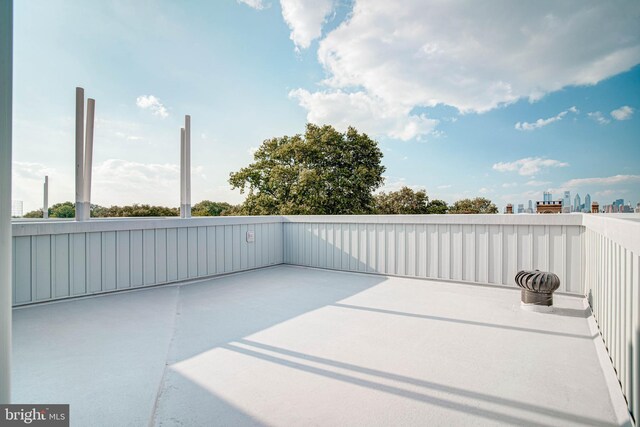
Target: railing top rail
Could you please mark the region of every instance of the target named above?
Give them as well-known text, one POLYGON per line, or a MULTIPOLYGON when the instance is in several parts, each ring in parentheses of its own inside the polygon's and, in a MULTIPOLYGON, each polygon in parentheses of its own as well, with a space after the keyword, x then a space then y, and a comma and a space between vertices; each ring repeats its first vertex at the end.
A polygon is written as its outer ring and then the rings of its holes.
POLYGON ((183 218, 171 217, 151 218, 147 217, 135 218, 107 218, 93 219, 86 221, 63 220, 53 221, 45 220, 23 221, 13 221, 12 226, 13 236, 24 236, 57 234, 133 230, 140 230, 162 228, 179 228, 224 225, 239 225, 273 223, 282 223, 282 216, 231 216, 227 217, 201 217, 183 218))
POLYGON ((445 215, 337 215, 333 216, 317 215, 306 216, 288 215, 283 216, 284 222, 301 223, 354 223, 377 224, 451 224, 476 225, 582 225, 582 214, 560 214, 556 215, 528 214, 447 214, 445 215))

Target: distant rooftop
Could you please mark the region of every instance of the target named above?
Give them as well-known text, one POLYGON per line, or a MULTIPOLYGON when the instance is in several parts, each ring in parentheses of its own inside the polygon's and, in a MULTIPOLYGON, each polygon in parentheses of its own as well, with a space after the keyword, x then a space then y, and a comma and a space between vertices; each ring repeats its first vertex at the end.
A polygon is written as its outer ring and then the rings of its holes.
POLYGON ((626 413, 622 394, 584 298, 556 294, 554 314, 543 314, 521 310, 517 289, 282 266, 278 266, 200 281, 31 306, 14 309, 14 399, 18 402, 70 403, 72 425, 358 425, 619 425, 620 408, 626 413))

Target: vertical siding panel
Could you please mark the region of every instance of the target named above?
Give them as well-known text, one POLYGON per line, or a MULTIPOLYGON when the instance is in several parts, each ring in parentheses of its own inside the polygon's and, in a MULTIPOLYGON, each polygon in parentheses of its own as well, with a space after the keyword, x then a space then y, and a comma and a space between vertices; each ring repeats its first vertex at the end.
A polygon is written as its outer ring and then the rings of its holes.
POLYGON ((404 224, 394 224, 393 226, 395 230, 395 241, 393 244, 395 247, 395 269, 394 274, 399 275, 406 275, 406 228, 404 224))
MULTIPOLYGON (((231 225, 231 239, 232 243, 231 260, 231 270, 236 271, 240 270, 241 263, 240 258, 242 254, 241 246, 240 227, 239 225, 231 225)), ((271 237, 271 231, 268 236, 271 237)), ((269 257, 269 261, 271 261, 271 257, 269 257)))
POLYGON ((349 224, 341 224, 341 232, 342 236, 341 244, 342 256, 341 265, 341 269, 348 270, 350 269, 350 259, 351 255, 350 250, 350 235, 349 224))
POLYGON ((247 243, 248 249, 248 268, 254 268, 257 266, 256 259, 256 249, 257 241, 256 225, 252 224, 248 224, 248 231, 253 233, 254 237, 254 241, 251 243, 247 243))
POLYGON ((269 232, 270 254, 270 264, 272 265, 277 263, 278 257, 277 232, 277 228, 275 223, 270 223, 269 226, 270 234, 269 232))
POLYGON ((100 292, 104 290, 102 282, 102 236, 100 232, 92 232, 86 234, 86 242, 87 272, 87 292, 92 293, 100 292))
POLYGON ((141 286, 143 285, 143 247, 142 230, 131 230, 130 235, 130 262, 131 270, 130 274, 132 287, 141 286))
POLYGON ((71 244, 72 260, 71 264, 72 272, 72 295, 81 295, 86 293, 86 237, 85 233, 75 233, 70 235, 71 239, 71 244))
POLYGON ((216 257, 217 253, 216 242, 216 226, 206 226, 207 240, 207 274, 212 275, 216 274, 217 269, 216 264, 216 257))
POLYGON ((442 225, 438 225, 439 241, 439 253, 440 257, 439 274, 439 278, 447 279, 451 279, 451 234, 449 225, 444 224, 442 225))
POLYGON ((247 269, 249 265, 248 258, 249 258, 248 251, 249 253, 248 242, 247 244, 246 239, 248 229, 248 225, 244 224, 240 226, 240 234, 238 240, 240 248, 240 264, 239 268, 243 270, 247 269))
POLYGON ((327 268, 327 261, 326 257, 327 251, 327 223, 322 223, 318 225, 319 229, 319 244, 318 265, 323 268, 327 268))
POLYGON ((476 230, 474 225, 462 225, 462 232, 463 259, 462 270, 463 268, 462 280, 474 282, 476 281, 476 264, 477 260, 476 243, 476 230))
POLYGON ((167 243, 167 229, 155 229, 155 271, 156 279, 157 283, 166 283, 168 274, 167 275, 168 270, 167 243))
POLYGON ((143 230, 143 285, 151 285, 157 283, 156 276, 156 248, 155 229, 150 229, 146 230, 143 230))
POLYGON ((207 252, 208 248, 207 241, 207 227, 199 226, 201 227, 197 227, 197 275, 200 277, 208 275, 208 259, 207 252))
POLYGON ((548 243, 546 226, 541 226, 532 226, 533 254, 533 262, 532 269, 538 269, 542 271, 548 271, 548 243))
POLYGON ((428 260, 427 245, 426 225, 422 224, 416 226, 417 247, 416 252, 417 257, 416 258, 417 268, 416 275, 420 277, 427 277, 428 260))
POLYGON ((408 276, 417 276, 416 258, 417 258, 416 249, 416 228, 414 224, 407 224, 405 227, 406 242, 405 247, 405 251, 406 269, 405 274, 408 276))
POLYGON ((502 225, 503 239, 503 271, 502 284, 515 286, 515 276, 517 272, 518 247, 517 242, 517 230, 514 225, 502 225))
POLYGON ((31 286, 32 278, 32 264, 31 237, 27 236, 25 237, 21 236, 15 238, 15 245, 13 263, 13 268, 16 285, 15 290, 15 302, 18 304, 32 302, 32 290, 31 286))
POLYGON ((310 254, 310 265, 315 267, 319 267, 319 225, 315 223, 309 225, 310 227, 310 244, 309 248, 310 254))
POLYGON ((224 272, 231 272, 233 269, 233 248, 234 244, 233 239, 233 225, 225 225, 224 228, 225 237, 224 238, 225 264, 224 272))
POLYGON ((188 253, 187 254, 187 273, 189 278, 193 278, 197 277, 198 273, 198 231, 196 227, 187 227, 187 243, 188 241, 187 249, 188 253))
POLYGON ((466 260, 464 257, 462 226, 457 224, 450 225, 451 241, 451 278, 455 280, 461 280, 462 278, 464 263, 466 260))
POLYGON ((430 278, 436 278, 440 277, 439 274, 440 254, 439 243, 440 239, 438 231, 438 225, 433 224, 429 224, 427 227, 427 251, 428 255, 427 272, 427 276, 430 278))
POLYGON ((225 243, 226 235, 225 230, 226 226, 219 225, 215 227, 216 241, 215 239, 216 249, 216 274, 225 273, 225 243))
POLYGON ((488 246, 489 242, 488 235, 488 225, 475 225, 475 258, 476 262, 475 277, 475 282, 485 283, 489 283, 488 274, 488 266, 489 262, 488 255, 488 246))
POLYGON ((117 265, 117 289, 129 288, 131 284, 130 279, 130 256, 129 231, 116 231, 117 257, 116 256, 117 265))
POLYGON ((566 278, 564 270, 565 266, 565 254, 564 231, 562 226, 549 226, 549 270, 557 275, 561 282, 559 290, 566 293, 567 287, 566 278))
POLYGON ((178 232, 177 228, 171 228, 166 230, 167 240, 167 256, 166 260, 167 268, 167 281, 174 281, 178 280, 178 266, 180 255, 179 255, 178 232))
POLYGON ((367 254, 368 248, 367 239, 368 235, 366 225, 361 223, 357 225, 358 243, 359 241, 358 250, 358 271, 367 271, 367 254))
MULTIPOLYGON (((69 259, 69 235, 67 234, 53 235, 54 243, 55 265, 55 274, 53 278, 54 282, 54 298, 65 297, 70 296, 70 272, 69 268, 70 264, 69 259)), ((114 235, 115 240, 115 232, 114 235)))
POLYGON ((386 237, 385 228, 384 224, 375 224, 376 233, 377 249, 377 253, 376 270, 378 273, 385 274, 387 270, 386 263, 386 237))
POLYGON ((51 290, 52 286, 51 281, 51 235, 42 235, 40 236, 35 236, 35 280, 35 300, 40 301, 50 299, 52 294, 51 290))
POLYGON ((531 270, 532 266, 532 261, 533 255, 532 250, 532 234, 529 226, 525 225, 520 225, 516 227, 517 239, 517 260, 516 271, 527 270, 531 270))
POLYGON ((385 235, 386 253, 386 273, 391 275, 396 274, 396 232, 395 228, 393 224, 385 224, 385 229, 386 237, 385 235))
POLYGON ((335 233, 335 229, 334 224, 330 223, 326 224, 327 228, 326 233, 327 233, 326 258, 327 268, 335 268, 334 263, 335 241, 334 243, 335 233))
POLYGON ((567 292, 578 293, 582 293, 581 274, 581 270, 583 266, 582 260, 581 235, 580 227, 576 226, 566 226, 566 280, 567 292))
POLYGON ((367 242, 367 272, 375 272, 376 270, 377 251, 376 244, 376 239, 377 235, 376 230, 376 224, 366 224, 367 242))
POLYGON ((189 274, 188 269, 189 244, 188 239, 188 228, 182 227, 177 229, 177 266, 178 280, 182 280, 187 279, 189 274))
POLYGON ((489 239, 489 243, 488 258, 489 256, 488 273, 489 283, 498 284, 502 283, 503 244, 502 239, 502 230, 500 225, 488 225, 489 239))

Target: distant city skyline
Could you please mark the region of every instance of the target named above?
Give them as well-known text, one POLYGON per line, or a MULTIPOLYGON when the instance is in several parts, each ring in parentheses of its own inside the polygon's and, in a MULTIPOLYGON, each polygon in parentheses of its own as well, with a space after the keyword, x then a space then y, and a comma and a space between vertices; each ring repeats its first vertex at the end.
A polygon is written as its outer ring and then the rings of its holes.
POLYGON ((519 208, 514 209, 514 213, 536 213, 535 206, 536 202, 542 202, 561 201, 562 205, 563 213, 578 212, 591 212, 591 202, 598 203, 600 212, 607 212, 607 208, 611 212, 616 213, 620 212, 620 206, 626 207, 631 209, 624 212, 634 212, 640 201, 632 201, 622 198, 618 198, 611 201, 605 200, 600 201, 592 199, 590 193, 584 194, 584 200, 579 193, 571 194, 569 190, 563 192, 562 197, 554 197, 553 193, 544 190, 539 197, 535 199, 529 199, 526 203, 528 208, 524 208, 525 204, 519 201, 507 203, 501 211, 506 211, 506 205, 510 204, 519 208), (567 200, 572 200, 568 205, 567 200))
POLYGON ((487 197, 498 206, 535 200, 548 188, 556 195, 579 192, 605 204, 618 198, 640 201, 640 119, 640 34, 637 23, 639 1, 506 2, 497 11, 483 2, 444 2, 368 0, 303 2, 248 0, 218 2, 161 0, 146 2, 64 0, 31 0, 14 3, 14 50, 13 199, 24 200, 24 211, 40 208, 44 175, 50 176, 50 204, 74 200, 74 90, 79 85, 96 101, 96 118, 92 202, 105 206, 138 203, 179 206, 179 129, 186 113, 192 116, 192 199, 239 203, 245 197, 228 185, 229 174, 249 164, 257 147, 268 138, 303 133, 306 122, 332 125, 343 131, 349 124, 379 141, 386 169, 383 192, 401 188, 426 189, 429 198, 452 203, 462 198, 487 197))

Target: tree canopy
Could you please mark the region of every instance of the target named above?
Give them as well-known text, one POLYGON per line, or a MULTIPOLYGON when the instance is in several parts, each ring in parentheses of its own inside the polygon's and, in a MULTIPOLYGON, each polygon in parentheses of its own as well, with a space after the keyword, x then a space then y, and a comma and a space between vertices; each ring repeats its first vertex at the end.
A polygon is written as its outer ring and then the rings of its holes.
POLYGON ((447 214, 449 208, 446 202, 442 200, 436 199, 429 201, 427 205, 427 214, 447 214))
POLYGON ((286 136, 265 140, 254 155, 254 162, 248 166, 230 174, 229 181, 233 188, 239 188, 242 193, 248 192, 245 202, 238 208, 239 214, 252 215, 297 214, 370 214, 374 207, 373 191, 382 185, 385 168, 381 163, 382 155, 376 141, 350 127, 346 132, 340 133, 331 126, 320 126, 308 124, 304 135, 286 136))
POLYGON ((225 212, 230 210, 234 207, 228 203, 224 202, 213 202, 208 200, 204 200, 192 206, 192 216, 217 216, 224 215, 225 212))
POLYGON ((405 185, 399 190, 386 193, 382 192, 375 196, 375 212, 378 214, 424 214, 428 213, 428 197, 425 190, 421 190, 415 191, 405 185))
POLYGON ((449 213, 456 214, 493 214, 498 213, 498 209, 496 205, 491 202, 491 200, 482 197, 478 197, 473 199, 463 199, 455 202, 449 209, 449 213))

